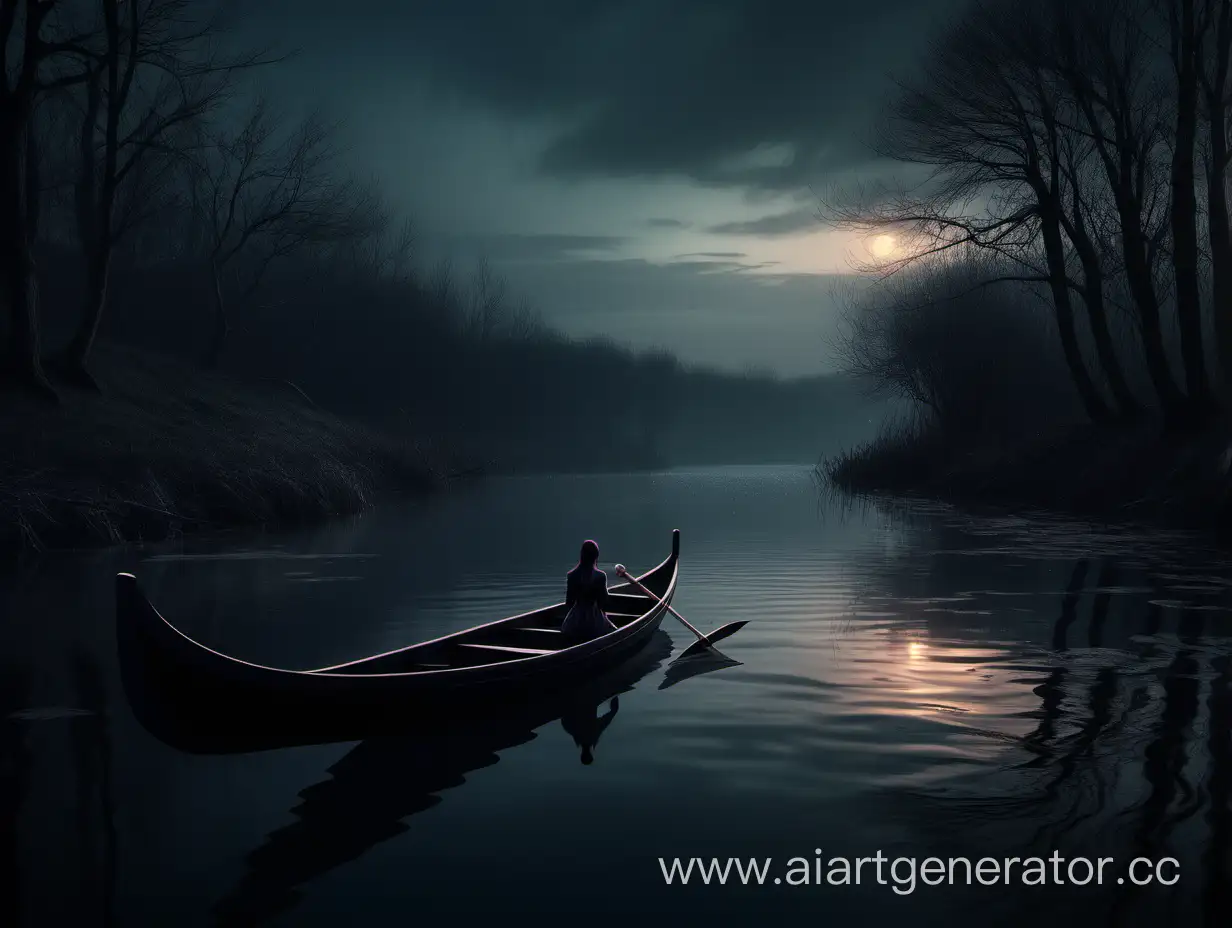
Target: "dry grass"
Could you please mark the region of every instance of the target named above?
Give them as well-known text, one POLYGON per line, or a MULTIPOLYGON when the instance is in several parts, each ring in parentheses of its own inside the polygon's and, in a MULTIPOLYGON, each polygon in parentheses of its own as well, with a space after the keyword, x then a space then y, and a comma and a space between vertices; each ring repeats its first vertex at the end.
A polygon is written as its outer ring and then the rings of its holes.
POLYGON ((317 410, 288 385, 244 384, 148 353, 101 346, 94 367, 105 393, 101 396, 67 392, 59 409, 8 399, 0 407, 0 548, 7 550, 64 548, 163 538, 185 530, 244 525, 303 523, 366 509, 380 490, 428 491, 445 481, 451 466, 446 457, 427 445, 379 433, 317 410))

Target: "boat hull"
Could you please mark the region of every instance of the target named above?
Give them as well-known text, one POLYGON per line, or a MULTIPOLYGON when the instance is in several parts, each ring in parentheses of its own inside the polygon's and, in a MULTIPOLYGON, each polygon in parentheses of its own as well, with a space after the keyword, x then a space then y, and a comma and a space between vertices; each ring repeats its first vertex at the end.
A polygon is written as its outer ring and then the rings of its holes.
MULTIPOLYGON (((646 610, 625 618, 618 629, 592 641, 552 650, 481 643, 549 637, 553 629, 541 627, 564 615, 562 603, 384 654, 331 667, 299 671, 257 665, 216 652, 181 633, 154 608, 129 573, 117 577, 117 639, 122 678, 129 701, 142 724, 166 741, 224 738, 234 742, 248 734, 265 745, 282 738, 289 743, 359 738, 382 733, 429 728, 513 702, 551 701, 628 660, 653 639, 674 593, 678 574, 679 536, 674 532, 672 556, 639 578, 662 600, 640 599, 646 610), (432 659, 480 662, 434 669, 422 669, 432 659), (489 653, 503 659, 483 663, 489 653)), ((626 583, 611 589, 629 602, 640 602, 626 583)))

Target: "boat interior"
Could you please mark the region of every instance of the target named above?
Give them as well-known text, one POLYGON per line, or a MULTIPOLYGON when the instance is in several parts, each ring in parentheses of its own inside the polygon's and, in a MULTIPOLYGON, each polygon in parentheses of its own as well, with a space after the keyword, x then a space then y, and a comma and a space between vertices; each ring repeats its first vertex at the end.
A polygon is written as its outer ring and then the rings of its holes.
MULTIPOLYGON (((412 673, 489 665, 548 655, 575 645, 559 630, 565 615, 564 603, 474 628, 437 640, 335 666, 315 669, 313 673, 356 674, 412 673)), ((607 615, 618 628, 637 620, 652 608, 654 601, 625 583, 611 587, 607 615)), ((657 595, 664 595, 674 573, 674 563, 670 560, 640 578, 640 582, 657 595)))

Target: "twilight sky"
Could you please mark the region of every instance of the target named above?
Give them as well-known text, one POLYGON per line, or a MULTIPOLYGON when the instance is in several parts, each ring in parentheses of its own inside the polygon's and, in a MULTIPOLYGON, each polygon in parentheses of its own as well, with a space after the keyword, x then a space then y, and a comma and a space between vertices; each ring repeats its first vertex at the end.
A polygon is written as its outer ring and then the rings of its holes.
POLYGON ((664 346, 686 360, 737 370, 756 367, 790 376, 830 369, 825 337, 834 329, 835 286, 867 244, 851 234, 828 231, 816 219, 816 196, 835 184, 885 173, 867 149, 871 128, 892 86, 887 75, 906 71, 934 26, 962 0, 473 0, 263 0, 242 6, 246 30, 300 53, 265 78, 277 95, 345 120, 352 157, 418 225, 424 261, 449 254, 463 267, 483 255, 556 326, 576 335, 602 334, 637 346, 664 346))

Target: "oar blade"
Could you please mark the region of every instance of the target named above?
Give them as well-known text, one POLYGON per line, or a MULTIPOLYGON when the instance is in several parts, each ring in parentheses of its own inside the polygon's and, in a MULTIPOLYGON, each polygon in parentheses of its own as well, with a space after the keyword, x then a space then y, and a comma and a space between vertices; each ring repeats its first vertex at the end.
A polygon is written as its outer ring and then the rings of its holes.
POLYGON ((706 635, 707 641, 712 645, 719 641, 732 635, 748 624, 748 620, 741 620, 723 625, 706 635))
POLYGON ((748 624, 748 620, 741 620, 723 625, 706 635, 705 640, 699 640, 693 643, 680 654, 680 659, 709 650, 713 644, 732 635, 748 624))

